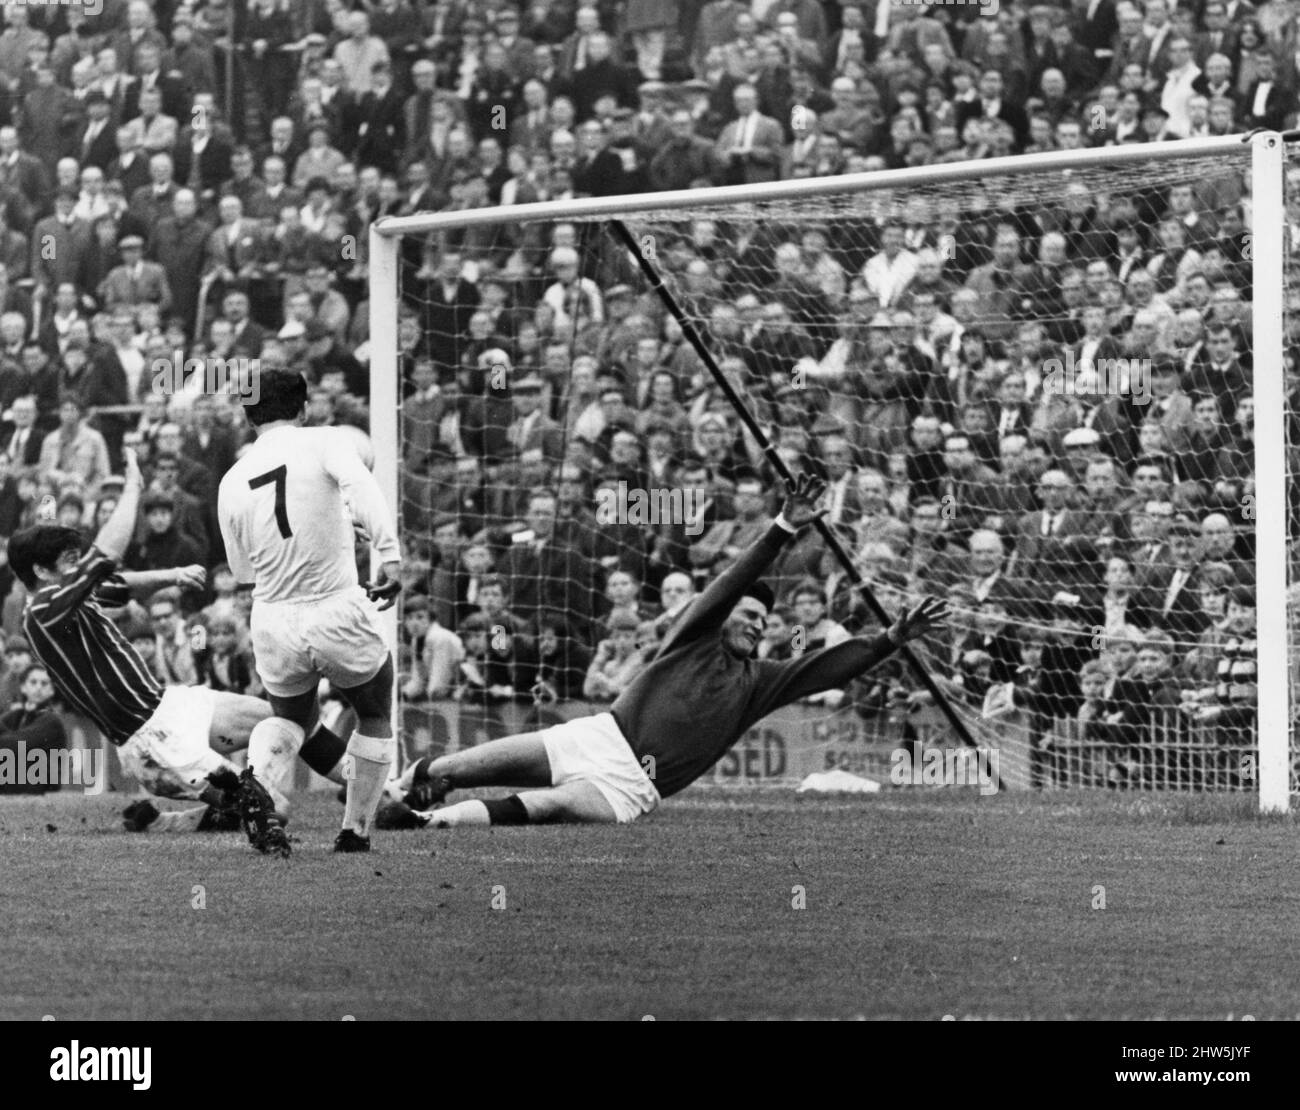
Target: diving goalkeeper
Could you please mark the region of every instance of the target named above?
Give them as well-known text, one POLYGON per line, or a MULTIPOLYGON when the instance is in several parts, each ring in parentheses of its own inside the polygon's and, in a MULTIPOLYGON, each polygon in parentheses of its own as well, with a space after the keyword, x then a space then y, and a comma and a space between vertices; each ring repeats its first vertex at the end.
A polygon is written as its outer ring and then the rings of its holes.
POLYGON ((752 725, 776 709, 810 695, 843 686, 947 617, 946 601, 928 597, 878 636, 856 638, 782 662, 753 658, 775 597, 760 577, 791 538, 825 512, 816 507, 826 485, 806 474, 789 487, 784 507, 768 531, 702 592, 671 628, 653 660, 605 712, 576 719, 539 731, 501 739, 449 755, 418 760, 393 786, 415 813, 404 811, 409 824, 441 828, 471 825, 514 825, 557 821, 627 823, 655 810, 661 800, 675 794, 706 772, 752 725), (500 800, 468 800, 435 809, 452 789, 485 786, 529 788, 500 800))

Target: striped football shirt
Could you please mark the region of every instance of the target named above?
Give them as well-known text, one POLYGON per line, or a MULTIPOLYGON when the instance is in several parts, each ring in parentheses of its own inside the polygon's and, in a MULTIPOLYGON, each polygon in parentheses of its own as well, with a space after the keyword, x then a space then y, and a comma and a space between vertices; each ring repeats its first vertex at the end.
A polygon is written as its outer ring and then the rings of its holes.
POLYGON ((164 689, 101 606, 119 607, 129 600, 128 586, 115 574, 116 562, 92 546, 61 581, 43 586, 32 595, 24 611, 22 626, 35 658, 45 667, 68 708, 91 719, 111 742, 120 746, 153 716, 162 699, 164 689))

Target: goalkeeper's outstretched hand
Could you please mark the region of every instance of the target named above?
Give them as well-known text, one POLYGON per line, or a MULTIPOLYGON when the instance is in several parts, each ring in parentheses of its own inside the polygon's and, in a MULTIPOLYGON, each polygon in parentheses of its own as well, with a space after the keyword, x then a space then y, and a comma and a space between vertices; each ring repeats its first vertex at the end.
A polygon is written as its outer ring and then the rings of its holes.
POLYGON ((925 596, 922 601, 894 622, 887 631, 888 637, 895 646, 901 646, 928 633, 936 626, 945 623, 950 615, 947 599, 935 596, 925 596))
POLYGON ((400 574, 400 562, 393 561, 381 564, 377 581, 370 583, 366 589, 367 595, 370 600, 378 602, 377 609, 381 611, 392 608, 401 589, 400 574))
POLYGON ((786 483, 787 496, 781 511, 786 521, 795 528, 800 528, 825 514, 828 509, 816 507, 826 490, 826 481, 814 475, 805 473, 786 483))

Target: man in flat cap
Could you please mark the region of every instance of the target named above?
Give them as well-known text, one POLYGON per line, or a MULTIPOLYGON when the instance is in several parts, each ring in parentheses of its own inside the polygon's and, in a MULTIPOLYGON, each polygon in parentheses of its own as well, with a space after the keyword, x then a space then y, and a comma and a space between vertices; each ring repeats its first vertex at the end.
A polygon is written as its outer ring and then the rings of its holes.
POLYGON ((75 134, 75 153, 82 167, 95 166, 103 172, 117 155, 117 146, 114 126, 111 117, 111 104, 103 92, 97 89, 91 89, 82 101, 86 114, 86 120, 75 134))
POLYGON ((608 149, 622 160, 622 176, 620 191, 626 194, 642 193, 651 189, 647 168, 654 151, 636 137, 636 115, 631 108, 616 108, 611 118, 611 131, 608 149))
POLYGON ((516 459, 530 449, 540 449, 547 463, 559 462, 564 446, 564 429, 543 412, 543 379, 535 373, 529 373, 515 379, 511 384, 511 398, 515 417, 507 429, 507 438, 516 459))
POLYGON ((672 133, 666 106, 668 86, 661 81, 644 81, 638 88, 638 106, 633 125, 633 136, 650 159, 661 149, 672 133))
POLYGON ((101 304, 105 309, 112 310, 122 307, 132 310, 144 303, 156 304, 164 314, 172 303, 172 292, 162 265, 144 260, 144 240, 140 235, 131 233, 122 237, 118 244, 122 263, 110 270, 97 290, 101 304))

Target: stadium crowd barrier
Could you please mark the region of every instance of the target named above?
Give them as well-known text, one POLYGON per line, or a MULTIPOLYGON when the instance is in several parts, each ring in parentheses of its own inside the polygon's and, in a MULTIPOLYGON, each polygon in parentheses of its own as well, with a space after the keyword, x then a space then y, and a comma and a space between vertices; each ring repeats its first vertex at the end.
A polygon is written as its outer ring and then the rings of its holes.
MULTIPOLYGON (((889 784, 897 778, 923 785, 925 780, 907 770, 918 747, 954 751, 960 747, 940 714, 927 709, 904 720, 892 715, 865 718, 850 708, 828 713, 823 708, 795 704, 781 709, 756 724, 716 765, 703 781, 717 785, 798 785, 810 774, 840 770, 889 784)), ((1124 751, 1128 765, 1124 784, 1143 789, 1245 789, 1253 781, 1254 729, 1236 735, 1226 744, 1220 729, 1193 723, 1173 713, 1155 718, 1147 734, 1124 751)), ((983 729, 976 739, 998 755, 998 769, 1007 787, 1105 787, 1118 750, 1114 744, 1084 738, 1077 721, 1062 718, 1045 722, 1003 719, 998 730, 983 729)), ((484 709, 448 700, 421 705, 404 705, 404 732, 407 758, 458 750, 497 738, 601 711, 605 707, 585 702, 567 702, 548 708, 540 717, 529 707, 509 703, 484 709)))
MULTIPOLYGON (((847 707, 828 714, 824 708, 796 704, 781 709, 754 725, 701 782, 717 786, 796 786, 811 774, 839 770, 888 784, 900 778, 913 785, 934 785, 908 769, 917 749, 958 750, 940 715, 926 710, 904 721, 892 715, 866 719, 847 707)), ((1254 784, 1255 728, 1228 734, 1214 726, 1192 723, 1176 712, 1155 715, 1148 732, 1133 744, 1123 746, 1124 786, 1140 789, 1205 790, 1246 790, 1254 784)), ((1002 719, 996 735, 984 729, 976 738, 998 754, 997 770, 1007 788, 1103 788, 1115 784, 1112 772, 1120 750, 1114 743, 1089 738, 1076 720, 1060 718, 1044 722, 1002 719)), ((540 711, 513 702, 485 709, 448 699, 402 706, 403 760, 456 751, 499 737, 532 730, 604 710, 604 706, 582 701, 560 703, 540 711)), ((120 768, 115 749, 86 717, 63 713, 69 747, 103 749, 110 791, 131 792, 139 785, 120 768)), ((302 766, 294 787, 309 790, 338 788, 302 766)))

